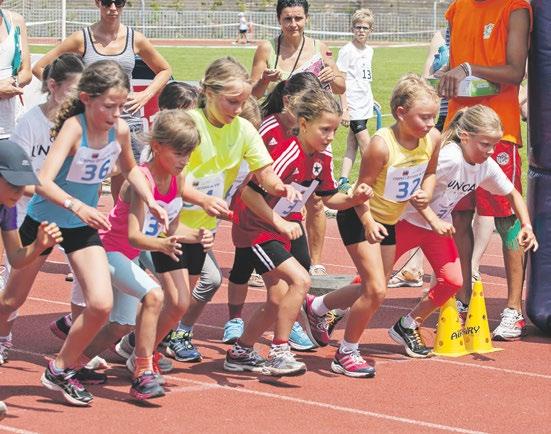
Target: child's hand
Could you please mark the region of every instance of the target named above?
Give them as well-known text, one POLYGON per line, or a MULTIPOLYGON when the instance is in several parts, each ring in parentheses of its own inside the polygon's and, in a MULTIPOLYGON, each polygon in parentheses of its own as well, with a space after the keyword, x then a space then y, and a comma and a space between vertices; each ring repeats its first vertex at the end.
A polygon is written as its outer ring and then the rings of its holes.
POLYGON ((148 206, 149 209, 151 213, 157 220, 161 225, 162 223, 162 228, 166 230, 169 226, 169 222, 168 217, 166 210, 159 205, 156 201, 152 201, 148 206))
POLYGON ((212 248, 214 243, 214 236, 210 230, 204 228, 200 228, 199 231, 199 241, 202 245, 205 252, 212 248))
POLYGON ((519 244, 524 250, 525 253, 529 250, 537 251, 539 244, 536 239, 535 235, 531 226, 527 225, 522 228, 517 237, 519 244))
POLYGON ((168 256, 176 262, 178 262, 182 253, 180 241, 180 237, 176 236, 170 236, 165 238, 157 238, 160 242, 160 246, 159 251, 164 254, 168 256))
POLYGON ((291 185, 289 184, 285 184, 284 183, 282 192, 281 197, 285 197, 289 202, 294 203, 298 201, 302 200, 302 194, 291 185))
POLYGON ((207 196, 203 205, 203 209, 211 216, 215 217, 224 216, 229 213, 228 205, 226 201, 218 197, 212 196, 207 196))
POLYGON ((56 223, 48 223, 47 221, 43 221, 39 226, 36 239, 36 243, 39 249, 40 250, 44 250, 49 248, 63 241, 62 235, 60 230, 56 223))
POLYGON ((98 210, 81 202, 77 209, 73 211, 75 215, 81 219, 85 223, 89 226, 95 229, 100 230, 111 230, 111 224, 106 216, 98 210))
POLYGON ((302 236, 302 231, 301 227, 298 223, 285 220, 281 220, 283 221, 278 225, 277 229, 279 233, 285 236, 291 240, 295 240, 302 236))
POLYGON ((354 188, 353 192, 352 197, 355 203, 359 205, 365 202, 373 197, 373 192, 372 188, 368 185, 364 183, 360 183, 354 188))
POLYGON ((444 236, 452 236, 455 234, 455 230, 454 226, 450 223, 446 222, 439 218, 438 217, 435 221, 430 223, 432 230, 438 234, 444 236))
POLYGON ((386 228, 381 224, 371 219, 367 224, 364 225, 365 236, 367 241, 372 244, 381 243, 387 235, 388 237, 388 232, 386 228))
POLYGON ((428 195, 424 190, 420 189, 419 189, 414 192, 409 201, 415 209, 423 209, 427 207, 429 203, 429 199, 428 195))

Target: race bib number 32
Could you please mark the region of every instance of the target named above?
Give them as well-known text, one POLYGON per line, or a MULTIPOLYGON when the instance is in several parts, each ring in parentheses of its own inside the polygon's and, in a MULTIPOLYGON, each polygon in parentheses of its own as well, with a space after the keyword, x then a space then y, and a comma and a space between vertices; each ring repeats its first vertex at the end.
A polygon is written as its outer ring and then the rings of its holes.
POLYGON ((426 161, 425 163, 410 167, 392 167, 388 169, 387 174, 384 193, 385 199, 397 202, 403 202, 409 200, 415 191, 419 188, 428 164, 426 161))

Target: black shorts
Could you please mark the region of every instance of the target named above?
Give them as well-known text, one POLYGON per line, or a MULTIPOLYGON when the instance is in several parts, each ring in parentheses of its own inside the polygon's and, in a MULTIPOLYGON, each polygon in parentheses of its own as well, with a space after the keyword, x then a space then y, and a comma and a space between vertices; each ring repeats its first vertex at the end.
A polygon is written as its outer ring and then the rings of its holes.
POLYGON ((367 129, 367 125, 368 119, 364 119, 362 120, 351 120, 350 123, 350 128, 354 134, 357 134, 367 129))
POLYGON ((181 269, 188 269, 189 275, 200 275, 205 259, 206 254, 201 243, 197 243, 193 244, 182 244, 182 254, 179 259, 179 261, 175 261, 169 256, 160 252, 151 252, 151 255, 154 266, 157 273, 163 273, 181 269))
MULTIPOLYGON (((246 284, 255 268, 254 264, 256 255, 252 248, 236 248, 233 265, 229 277, 229 281, 236 284, 246 284)), ((303 235, 297 239, 291 241, 291 255, 307 270, 309 270, 311 263, 308 247, 307 240, 303 229, 303 235)))
POLYGON ((247 29, 239 29, 239 33, 241 34, 245 34, 247 33, 247 29))
MULTIPOLYGON (((337 221, 339 232, 343 241, 346 246, 366 241, 364 228, 354 208, 350 208, 343 211, 339 211, 337 214, 337 221)), ((396 245, 395 225, 382 224, 387 229, 388 235, 381 241, 381 245, 396 245)))
POLYGON ((255 244, 254 246, 242 248, 236 248, 236 255, 249 259, 256 272, 262 275, 275 269, 285 261, 293 256, 280 241, 272 240, 265 243, 259 244, 255 244))
MULTIPOLYGON (((88 226, 73 228, 60 228, 61 234, 64 240, 59 244, 64 250, 66 254, 92 246, 98 246, 103 247, 102 243, 97 230, 88 226)), ((27 215, 19 229, 19 233, 23 246, 30 245, 35 241, 40 223, 36 221, 27 215)), ((42 252, 40 256, 46 256, 50 254, 53 248, 50 247, 42 252)))

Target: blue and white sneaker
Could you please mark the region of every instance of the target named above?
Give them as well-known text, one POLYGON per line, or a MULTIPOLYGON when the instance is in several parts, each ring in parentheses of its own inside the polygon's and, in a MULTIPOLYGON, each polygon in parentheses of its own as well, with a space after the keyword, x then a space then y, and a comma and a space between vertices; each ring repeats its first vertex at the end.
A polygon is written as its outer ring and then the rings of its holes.
POLYGON ((292 349, 300 351, 305 351, 310 350, 318 346, 312 342, 302 327, 299 322, 294 322, 291 332, 289 336, 289 344, 292 349))
POLYGON ((243 334, 244 328, 244 321, 240 318, 233 318, 226 322, 224 326, 224 330, 222 342, 228 344, 234 344, 239 338, 243 334))
POLYGON ((192 333, 182 330, 172 331, 171 339, 166 349, 166 354, 178 361, 189 362, 198 362, 202 360, 201 354, 192 343, 192 333))

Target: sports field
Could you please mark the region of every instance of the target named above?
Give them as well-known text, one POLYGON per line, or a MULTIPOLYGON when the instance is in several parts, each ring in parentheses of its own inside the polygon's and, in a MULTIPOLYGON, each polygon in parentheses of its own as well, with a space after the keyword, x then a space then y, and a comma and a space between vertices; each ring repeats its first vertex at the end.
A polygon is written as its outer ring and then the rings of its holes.
MULTIPOLYGON (((407 72, 421 73, 428 47, 422 46, 414 46, 412 47, 376 47, 373 62, 374 76, 372 87, 375 100, 381 104, 383 115, 383 125, 389 125, 392 121, 389 105, 390 96, 393 88, 398 79, 407 72)), ((172 67, 174 77, 179 80, 200 80, 207 66, 215 59, 225 56, 233 56, 250 70, 254 53, 254 47, 243 48, 239 47, 216 48, 202 47, 162 47, 158 49, 172 67)), ((335 176, 339 177, 346 144, 347 129, 340 127, 333 148, 334 152, 335 176)), ((523 159, 523 185, 525 186, 527 169, 526 164, 526 147, 521 152, 523 159)), ((47 46, 32 46, 30 50, 34 53, 44 53, 53 47, 47 46)), ((351 180, 356 178, 359 166, 359 159, 357 159, 351 175, 351 180)), ((367 125, 371 134, 375 129, 375 121, 367 125)), ((336 61, 339 48, 333 48, 333 56, 336 61)), ((523 137, 526 138, 526 128, 523 122, 523 137)))

